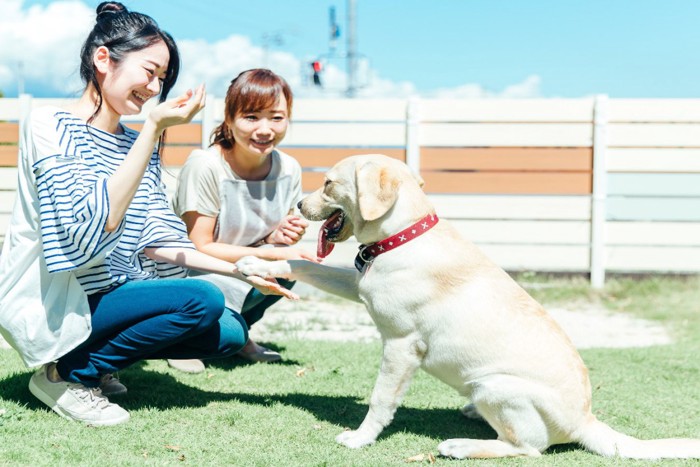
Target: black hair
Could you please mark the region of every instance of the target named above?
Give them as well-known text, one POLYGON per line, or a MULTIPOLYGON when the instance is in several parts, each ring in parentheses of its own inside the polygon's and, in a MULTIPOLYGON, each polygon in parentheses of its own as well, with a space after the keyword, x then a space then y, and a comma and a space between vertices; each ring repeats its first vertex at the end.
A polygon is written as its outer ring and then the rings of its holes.
POLYGON ((101 2, 96 9, 97 16, 95 25, 85 41, 81 50, 81 56, 80 75, 86 86, 92 84, 97 92, 97 101, 95 111, 88 121, 89 124, 96 116, 100 110, 103 102, 101 89, 97 79, 93 58, 96 49, 103 46, 109 50, 111 62, 119 63, 127 55, 132 52, 144 49, 162 40, 168 49, 170 55, 166 74, 162 84, 159 102, 163 102, 174 85, 178 77, 180 65, 179 53, 174 40, 171 35, 161 29, 153 19, 147 15, 130 11, 122 4, 118 2, 101 2))

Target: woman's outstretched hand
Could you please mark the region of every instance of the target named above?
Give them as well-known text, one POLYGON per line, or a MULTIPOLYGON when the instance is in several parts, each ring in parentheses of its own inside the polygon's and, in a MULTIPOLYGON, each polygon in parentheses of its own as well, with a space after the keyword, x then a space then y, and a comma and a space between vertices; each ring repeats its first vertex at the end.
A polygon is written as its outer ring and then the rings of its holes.
POLYGON ((203 83, 194 90, 188 90, 183 94, 159 104, 152 110, 147 118, 153 121, 158 129, 163 130, 171 126, 188 123, 193 119, 196 114, 204 108, 206 99, 206 91, 203 83))
POLYGON ((258 290, 265 295, 279 295, 292 300, 298 300, 299 296, 293 292, 285 288, 273 279, 267 279, 257 276, 247 276, 246 280, 258 290))

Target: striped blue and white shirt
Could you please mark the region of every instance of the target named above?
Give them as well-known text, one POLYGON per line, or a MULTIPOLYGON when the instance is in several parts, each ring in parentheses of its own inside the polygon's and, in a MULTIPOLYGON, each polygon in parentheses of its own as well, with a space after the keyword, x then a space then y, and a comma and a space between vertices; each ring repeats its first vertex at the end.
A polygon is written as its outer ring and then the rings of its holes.
POLYGON ((181 247, 194 248, 188 238, 184 224, 170 209, 161 179, 161 168, 158 153, 154 151, 136 194, 121 223, 114 232, 105 232, 105 226, 110 209, 106 181, 122 163, 138 135, 136 131, 124 127, 123 134, 115 135, 87 125, 71 114, 55 108, 54 118, 56 151, 38 155, 32 165, 39 202, 39 220, 44 258, 49 272, 72 271, 87 294, 105 291, 131 280, 143 280, 164 277, 184 277, 186 272, 182 267, 154 261, 146 257, 143 252, 146 247, 181 247))

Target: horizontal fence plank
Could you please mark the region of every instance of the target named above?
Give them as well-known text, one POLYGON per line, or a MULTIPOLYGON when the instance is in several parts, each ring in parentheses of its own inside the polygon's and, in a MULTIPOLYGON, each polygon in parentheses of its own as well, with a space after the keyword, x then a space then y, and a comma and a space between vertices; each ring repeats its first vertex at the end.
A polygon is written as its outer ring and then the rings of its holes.
POLYGON ((532 271, 530 270, 557 272, 581 272, 588 271, 590 267, 590 254, 588 246, 544 245, 529 245, 525 246, 515 245, 497 245, 477 244, 489 258, 501 267, 509 271, 532 271))
MULTIPOLYGON (((187 124, 178 125, 168 128, 165 133, 167 137, 165 138, 166 146, 172 144, 179 145, 181 144, 201 146, 202 136, 202 127, 201 123, 189 123, 187 124)), ((135 130, 140 132, 144 123, 129 122, 125 125, 135 130)))
POLYGON ((19 139, 19 124, 10 122, 0 122, 0 143, 18 143, 19 139))
POLYGON ((606 249, 606 268, 612 272, 639 272, 696 273, 700 272, 700 248, 686 247, 653 247, 631 246, 614 246, 606 249))
POLYGON ((451 223, 463 237, 479 244, 554 245, 590 245, 590 223, 583 221, 528 221, 512 220, 508 221, 494 220, 475 221, 471 220, 452 220, 451 223))
POLYGON ((593 118, 593 99, 425 99, 419 101, 419 113, 421 121, 428 122, 591 122, 593 118))
POLYGON ((285 146, 322 146, 385 147, 405 147, 406 133, 405 123, 339 123, 335 122, 325 123, 321 122, 311 123, 300 122, 290 125, 285 140, 285 146))
POLYGON ((469 148, 439 147, 422 147, 420 151, 421 159, 421 169, 426 170, 442 170, 446 169, 459 170, 559 171, 590 171, 592 167, 592 148, 555 148, 507 147, 469 148))
POLYGON ((406 119, 407 100, 403 99, 296 99, 292 113, 292 127, 303 121, 357 122, 374 121, 372 122, 402 121, 406 119))
POLYGON ((606 217, 608 221, 684 221, 695 222, 700 221, 700 198, 638 197, 608 197, 606 204, 606 217))
POLYGON ((302 191, 306 193, 312 192, 316 190, 323 185, 325 177, 325 171, 321 171, 315 172, 304 171, 302 174, 302 191))
POLYGON ((700 173, 691 174, 683 173, 678 174, 658 173, 641 173, 637 174, 613 173, 607 176, 608 192, 610 196, 618 195, 656 197, 671 196, 675 197, 682 196, 700 196, 700 173))
POLYGON ((608 105, 608 117, 610 122, 663 122, 667 123, 686 122, 700 122, 700 99, 619 99, 610 99, 608 105))
POLYGON ((359 147, 341 148, 309 148, 289 147, 281 146, 280 149, 293 157, 300 163, 303 168, 327 169, 332 167, 338 162, 348 156, 363 154, 383 154, 405 162, 405 149, 379 148, 363 148, 359 147))
MULTIPOLYGON (((514 271, 527 271, 531 270, 565 272, 583 272, 589 269, 589 250, 587 246, 581 245, 512 245, 482 244, 474 243, 496 264, 507 270, 514 271)), ((354 258, 358 251, 359 244, 353 239, 337 244, 328 257, 324 260, 324 264, 347 267, 353 267, 354 258)), ((319 227, 312 224, 304 238, 298 245, 310 252, 316 252, 315 234, 319 227)))
POLYGON ((429 194, 428 197, 435 207, 437 213, 442 217, 454 219, 484 219, 505 220, 512 219, 535 220, 590 220, 591 209, 590 196, 582 196, 498 195, 459 195, 429 194))
POLYGON ((169 145, 167 142, 163 150, 162 157, 163 164, 167 166, 183 166, 191 152, 197 149, 201 149, 201 146, 191 146, 169 145))
POLYGON ((16 191, 13 190, 9 191, 4 191, 0 190, 0 214, 5 213, 9 213, 12 211, 16 196, 16 191))
POLYGON ((676 148, 609 148, 607 152, 607 171, 612 172, 676 172, 681 173, 700 172, 700 149, 676 148))
POLYGON ((9 225, 11 214, 11 207, 9 212, 0 212, 0 239, 4 238, 6 232, 9 225))
POLYGON ((0 121, 17 121, 19 117, 21 109, 20 108, 20 102, 18 98, 0 98, 0 121))
POLYGON ((14 145, 0 145, 0 167, 17 167, 18 154, 19 150, 18 146, 14 145))
POLYGON ((18 174, 17 167, 16 166, 12 167, 0 167, 0 190, 15 190, 17 187, 17 178, 18 174))
POLYGON ((428 193, 474 193, 493 194, 497 193, 506 194, 556 194, 560 195, 573 194, 587 194, 591 192, 592 175, 588 173, 580 173, 562 172, 554 173, 502 172, 439 172, 421 171, 421 177, 425 180, 424 191, 428 193))
POLYGON ((635 245, 660 246, 700 246, 700 222, 608 222, 606 226, 606 245, 614 246, 635 245))
POLYGON ((419 127, 420 139, 420 146, 445 147, 519 146, 553 147, 583 147, 592 146, 592 125, 585 123, 493 123, 421 123, 419 127))
POLYGON ((626 123, 610 123, 607 128, 609 147, 700 147, 700 123, 679 123, 675 124, 643 123, 632 124, 626 123))

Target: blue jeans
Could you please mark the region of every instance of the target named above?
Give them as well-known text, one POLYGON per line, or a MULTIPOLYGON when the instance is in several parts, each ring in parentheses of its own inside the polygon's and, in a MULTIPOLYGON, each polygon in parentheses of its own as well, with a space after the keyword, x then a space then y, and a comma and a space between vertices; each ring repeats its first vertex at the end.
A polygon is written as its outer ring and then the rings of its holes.
MULTIPOLYGON (((247 325, 241 315, 232 310, 225 308, 223 295, 217 287, 206 281, 194 279, 161 279, 144 281, 132 281, 106 293, 89 295, 88 299, 92 314, 92 331, 88 339, 77 348, 60 358, 57 367, 59 375, 66 381, 81 383, 90 387, 98 386, 100 377, 104 374, 116 372, 144 359, 201 359, 225 357, 235 354, 244 346, 248 339, 247 325)), ((270 297, 260 294, 262 298, 258 306, 270 297)), ((253 305, 251 311, 257 313, 258 307, 253 305)))

